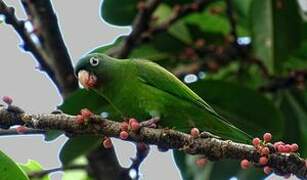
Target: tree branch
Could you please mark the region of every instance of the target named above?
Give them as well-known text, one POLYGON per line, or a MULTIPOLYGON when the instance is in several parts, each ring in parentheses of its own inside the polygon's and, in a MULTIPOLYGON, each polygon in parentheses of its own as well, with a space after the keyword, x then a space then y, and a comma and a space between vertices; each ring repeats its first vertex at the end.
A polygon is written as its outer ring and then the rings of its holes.
POLYGON ((56 16, 54 14, 50 1, 40 1, 36 0, 29 2, 28 0, 24 0, 23 3, 27 9, 31 9, 34 13, 29 14, 31 21, 34 25, 35 33, 28 32, 23 21, 18 20, 12 7, 8 7, 2 0, 0 0, 0 14, 4 15, 6 20, 5 21, 7 24, 11 24, 24 42, 23 49, 32 53, 35 58, 39 63, 42 70, 45 71, 52 80, 57 86, 59 90, 62 94, 64 98, 65 97, 77 88, 78 84, 73 72, 73 67, 66 48, 61 36, 57 22, 56 16), (39 38, 40 42, 35 42, 34 37, 39 38))
POLYGON ((287 89, 292 87, 296 87, 300 89, 304 89, 305 85, 305 79, 307 79, 307 70, 297 70, 289 73, 288 75, 279 77, 272 77, 270 82, 260 87, 259 86, 259 91, 264 92, 269 92, 273 93, 278 91, 280 90, 287 89))
MULTIPOLYGON (((116 48, 115 51, 111 53, 111 55, 120 58, 126 58, 135 45, 142 33, 146 31, 149 27, 150 22, 152 13, 153 13, 160 3, 160 0, 147 0, 143 7, 140 8, 138 13, 135 18, 132 27, 132 31, 129 35, 120 46, 117 50, 116 48)), ((142 3, 144 2, 139 2, 142 3)))
POLYGON ((167 31, 168 28, 178 20, 183 17, 193 12, 203 10, 208 4, 213 1, 207 0, 194 0, 194 2, 187 4, 181 6, 179 5, 175 7, 171 16, 164 22, 157 26, 151 27, 150 26, 152 18, 153 11, 159 6, 160 0, 148 0, 144 6, 139 12, 135 18, 132 28, 133 30, 121 45, 112 50, 109 54, 116 57, 121 58, 126 58, 136 45, 157 34, 167 31))
MULTIPOLYGON (((228 140, 224 140, 213 138, 192 138, 192 136, 181 132, 169 129, 155 129, 143 127, 137 132, 129 131, 129 136, 127 140, 137 142, 143 142, 147 144, 154 144, 164 148, 175 149, 181 150, 190 154, 202 154, 214 161, 222 159, 235 159, 239 160, 243 159, 247 159, 255 163, 257 167, 260 167, 258 161, 261 155, 252 145, 237 143, 228 140)), ((5 107, 0 107, 0 125, 10 126, 18 124, 24 125, 30 128, 37 129, 48 130, 53 129, 60 130, 79 135, 86 134, 106 135, 106 136, 118 138, 120 133, 120 123, 105 119, 100 116, 94 116, 88 120, 88 124, 86 125, 77 123, 76 116, 74 116, 63 114, 58 115, 52 114, 29 114, 22 112, 18 112, 8 111, 5 107)), ((276 174, 282 175, 293 174, 300 178, 307 178, 307 170, 305 160, 301 158, 295 153, 280 153, 271 148, 270 151, 268 165, 273 169, 276 174)))
POLYGON ((24 130, 23 129, 21 133, 20 129, 19 131, 18 128, 9 128, 11 129, 4 130, 0 130, 0 136, 18 135, 28 135, 41 134, 45 134, 46 132, 45 130, 35 129, 28 128, 24 130))
POLYGON ((76 78, 74 77, 74 73, 72 63, 63 39, 60 31, 57 19, 50 0, 22 0, 22 3, 32 23, 34 28, 34 32, 40 40, 41 45, 41 49, 44 53, 46 58, 42 59, 52 72, 46 72, 50 75, 64 97, 65 97, 72 92, 77 89, 78 85, 76 78))

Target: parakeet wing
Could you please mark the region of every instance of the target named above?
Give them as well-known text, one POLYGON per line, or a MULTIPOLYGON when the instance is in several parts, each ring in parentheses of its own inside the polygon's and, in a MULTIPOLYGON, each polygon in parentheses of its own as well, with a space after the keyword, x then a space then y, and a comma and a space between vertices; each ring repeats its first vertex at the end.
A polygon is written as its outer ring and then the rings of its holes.
POLYGON ((219 116, 213 109, 209 104, 208 104, 175 76, 157 64, 150 61, 144 60, 134 60, 133 62, 137 65, 139 78, 145 83, 158 89, 166 92, 174 96, 187 101, 190 103, 192 103, 201 108, 204 108, 211 113, 217 116, 219 116))
POLYGON ((202 109, 206 110, 214 116, 215 116, 218 121, 222 122, 221 126, 226 125, 222 128, 228 127, 229 132, 220 132, 216 128, 211 130, 217 132, 224 135, 240 141, 244 138, 244 141, 249 140, 250 136, 230 123, 224 118, 215 112, 212 107, 208 104, 188 87, 182 82, 172 74, 165 69, 158 65, 152 62, 145 60, 135 60, 131 62, 136 64, 138 71, 138 76, 142 82, 147 84, 153 87, 168 93, 169 94, 179 98, 193 104, 202 109))

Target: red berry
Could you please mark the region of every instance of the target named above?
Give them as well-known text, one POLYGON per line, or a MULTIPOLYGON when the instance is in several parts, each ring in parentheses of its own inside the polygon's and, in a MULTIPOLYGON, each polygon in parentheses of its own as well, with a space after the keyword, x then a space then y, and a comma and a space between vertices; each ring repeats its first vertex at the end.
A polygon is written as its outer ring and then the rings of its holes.
POLYGON ((122 122, 120 125, 120 130, 123 131, 128 131, 129 124, 126 122, 122 122))
POLYGON ((263 147, 261 150, 261 155, 268 155, 270 152, 269 148, 267 147, 263 147))
POLYGON ((241 168, 244 169, 248 169, 250 166, 250 162, 248 160, 244 159, 245 160, 242 160, 240 164, 241 164, 241 168))
POLYGON ((288 144, 284 145, 285 154, 286 153, 290 153, 291 151, 291 145, 289 144, 288 144))
POLYGON ((260 157, 259 162, 260 165, 266 165, 268 162, 268 158, 264 156, 262 157, 260 157))
POLYGON ((198 128, 192 128, 190 134, 193 135, 191 136, 195 138, 199 137, 200 132, 198 128))
POLYGON ((284 145, 284 142, 280 141, 274 143, 274 147, 278 152, 278 148, 280 145, 284 145))
POLYGON ((255 147, 259 145, 261 140, 257 137, 253 139, 252 142, 252 143, 255 147))
POLYGON ((136 121, 137 122, 131 122, 131 124, 130 125, 132 130, 135 131, 136 131, 140 128, 140 124, 136 121))
POLYGON ((20 126, 16 128, 16 132, 19 134, 22 134, 26 132, 27 130, 28 129, 24 126, 20 126))
POLYGON ((77 115, 76 118, 76 122, 79 124, 83 124, 84 122, 84 117, 80 115, 77 115))
POLYGON ((291 144, 290 147, 291 148, 291 152, 297 152, 299 148, 299 146, 295 143, 293 144, 291 144))
POLYGON ((3 96, 2 99, 2 101, 9 105, 11 105, 13 101, 12 98, 13 97, 7 96, 3 96))
POLYGON ((287 153, 287 149, 285 145, 279 145, 278 148, 278 152, 285 153, 287 153))
POLYGON ((272 170, 273 169, 268 166, 265 166, 263 169, 265 174, 267 174, 267 175, 271 173, 272 170))
POLYGON ((121 131, 120 133, 120 137, 122 140, 126 140, 127 139, 129 135, 128 132, 125 131, 121 131))
POLYGON ((105 141, 104 139, 103 144, 104 148, 108 149, 111 148, 112 148, 113 145, 111 139, 109 138, 105 138, 105 141))
POLYGON ((81 114, 85 119, 90 118, 93 114, 91 111, 85 108, 86 109, 82 109, 81 112, 81 114))
POLYGON ((207 164, 208 160, 205 158, 200 158, 195 161, 195 162, 197 166, 201 168, 205 166, 207 164))
POLYGON ((139 122, 134 118, 130 118, 129 120, 129 124, 131 127, 131 123, 134 122, 139 122))
POLYGON ((270 142, 272 140, 272 136, 271 133, 265 133, 263 136, 264 141, 266 142, 270 142))

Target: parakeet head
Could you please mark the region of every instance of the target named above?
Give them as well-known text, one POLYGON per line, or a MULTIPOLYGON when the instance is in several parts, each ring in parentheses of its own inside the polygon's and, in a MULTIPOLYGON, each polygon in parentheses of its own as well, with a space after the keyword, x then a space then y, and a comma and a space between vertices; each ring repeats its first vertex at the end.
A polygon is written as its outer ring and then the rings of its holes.
POLYGON ((110 57, 106 55, 97 53, 92 53, 94 54, 89 54, 84 57, 80 59, 75 68, 75 73, 78 78, 79 81, 83 87, 87 89, 92 88, 98 88, 107 81, 110 76, 109 70, 112 65, 114 60, 110 57))

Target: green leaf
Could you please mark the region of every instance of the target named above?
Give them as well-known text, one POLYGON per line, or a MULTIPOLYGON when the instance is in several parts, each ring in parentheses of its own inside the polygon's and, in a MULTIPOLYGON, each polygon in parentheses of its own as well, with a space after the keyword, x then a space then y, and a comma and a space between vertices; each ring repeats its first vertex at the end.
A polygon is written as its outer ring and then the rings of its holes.
POLYGON ((277 138, 281 136, 283 131, 283 120, 280 112, 274 105, 270 100, 260 94, 256 91, 242 86, 237 84, 215 80, 202 80, 196 82, 189 85, 193 91, 199 95, 207 102, 219 113, 225 117, 228 121, 249 134, 255 136, 260 136, 264 133, 269 131, 277 138))
POLYGON ((227 20, 227 19, 220 15, 213 15, 208 12, 204 12, 202 13, 195 13, 185 18, 185 21, 189 24, 193 24, 198 26, 205 32, 217 33, 216 32, 223 34, 223 35, 227 35, 230 31, 230 26, 227 20))
MULTIPOLYGON (((62 180, 92 180, 92 178, 88 176, 88 174, 85 169, 81 169, 83 170, 66 170, 63 175, 62 178, 62 180)), ((72 164, 77 165, 86 165, 88 163, 86 157, 83 156, 73 161, 72 164)))
POLYGON ((169 33, 176 38, 183 42, 187 44, 191 44, 193 42, 192 37, 188 28, 184 21, 177 21, 176 23, 171 26, 168 30, 169 33))
POLYGON ((151 43, 146 43, 148 44, 143 44, 137 48, 136 48, 130 53, 129 58, 150 59, 149 60, 153 61, 157 61, 164 60, 169 58, 169 54, 165 52, 162 52, 156 49, 151 43))
POLYGON ((114 25, 122 26, 126 26, 131 25, 134 18, 137 13, 138 12, 137 7, 138 0, 103 0, 103 2, 101 8, 101 17, 107 22, 114 25))
MULTIPOLYGON (((184 21, 180 20, 169 27, 168 29, 168 33, 172 35, 174 37, 183 42, 183 43, 190 44, 192 43, 192 37, 187 26, 184 21)), ((164 3, 162 3, 162 5, 161 3, 155 12, 154 12, 153 16, 157 18, 157 19, 154 23, 155 25, 159 25, 162 23, 163 23, 168 20, 168 19, 172 14, 172 10, 170 6, 164 3)))
MULTIPOLYGON (((30 173, 42 171, 43 169, 43 168, 39 162, 32 160, 27 160, 29 161, 25 164, 19 164, 19 165, 26 173, 30 173)), ((50 180, 50 177, 47 175, 41 178, 34 178, 30 180, 50 180)))
POLYGON ((249 17, 250 10, 251 4, 253 0, 233 0, 234 7, 240 18, 245 18, 249 17))
POLYGON ((164 3, 161 3, 153 14, 153 18, 154 17, 157 19, 154 21, 154 25, 159 25, 167 20, 168 20, 169 16, 172 14, 172 10, 170 6, 164 3))
POLYGON ((300 152, 303 157, 307 157, 307 145, 306 141, 307 135, 306 129, 307 127, 307 92, 300 92, 296 90, 291 90, 293 91, 284 91, 282 94, 282 100, 280 104, 280 108, 282 111, 286 120, 287 131, 285 131, 284 135, 283 140, 289 143, 296 143, 300 145, 300 152))
POLYGON ((288 58, 290 53, 296 48, 300 45, 301 33, 302 25, 302 21, 299 14, 297 5, 297 1, 279 1, 258 0, 252 2, 251 9, 252 38, 252 42, 254 50, 256 57, 263 61, 267 67, 270 73, 280 72, 284 62, 288 58), (293 33, 293 29, 295 29, 295 33, 293 33))
MULTIPOLYGON (((230 26, 229 21, 225 12, 226 7, 225 2, 219 1, 220 2, 213 3, 206 9, 202 12, 197 13, 193 13, 184 18, 184 20, 187 24, 194 25, 200 28, 203 32, 208 33, 217 33, 224 36, 229 34, 230 32, 231 27, 230 26), (211 8, 217 8, 222 10, 221 13, 215 14, 211 12, 210 11, 211 8)), ((239 24, 237 26, 237 33, 241 36, 245 36, 249 35, 249 31, 244 27, 239 24)))
POLYGON ((1 163, 0 170, 0 174, 1 180, 11 180, 15 179, 22 180, 29 180, 29 179, 24 171, 11 159, 2 152, 0 150, 0 165, 1 163))
POLYGON ((61 161, 63 166, 66 166, 72 163, 76 158, 82 156, 80 155, 85 154, 99 145, 102 138, 101 136, 93 136, 87 135, 83 135, 77 137, 71 138, 65 143, 61 150, 60 155, 60 159, 61 161))

